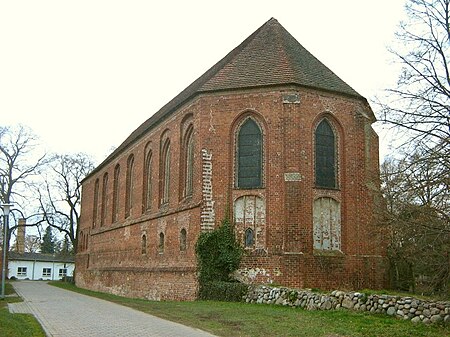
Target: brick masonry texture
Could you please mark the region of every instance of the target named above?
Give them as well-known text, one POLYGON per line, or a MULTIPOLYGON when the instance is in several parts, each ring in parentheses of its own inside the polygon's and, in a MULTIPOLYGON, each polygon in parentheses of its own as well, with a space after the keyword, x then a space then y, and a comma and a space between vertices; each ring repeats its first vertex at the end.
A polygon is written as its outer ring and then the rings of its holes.
POLYGON ((252 282, 276 282, 287 286, 329 288, 338 287, 361 288, 368 287, 377 288, 385 286, 385 258, 382 245, 377 244, 374 221, 374 204, 377 193, 377 137, 366 125, 371 123, 358 113, 366 108, 360 101, 298 88, 283 89, 207 95, 199 97, 169 120, 152 130, 119 157, 83 182, 82 217, 79 232, 88 233, 87 249, 78 251, 76 281, 79 286, 126 295, 156 299, 194 299, 196 295, 196 272, 195 243, 200 233, 203 200, 202 149, 207 149, 212 155, 213 169, 212 173, 213 197, 217 226, 235 200, 241 195, 259 195, 266 201, 265 250, 247 249, 241 270, 265 269, 264 273, 253 272, 255 277, 245 279, 252 282), (248 115, 255 116, 264 123, 264 188, 253 190, 234 189, 234 127, 239 119, 248 115), (313 126, 322 115, 332 116, 341 126, 339 156, 339 172, 340 190, 322 190, 314 187, 313 142, 313 126), (312 221, 312 206, 314 198, 336 194, 342 204, 342 234, 341 251, 323 255, 313 250, 312 221), (142 212, 144 149, 149 141, 152 147, 154 159, 158 157, 160 135, 167 129, 171 132, 171 171, 169 204, 161 208, 158 204, 158 165, 154 166, 153 200, 150 211, 142 212), (192 198, 180 200, 179 167, 179 125, 186 114, 193 114, 195 148, 194 163, 194 186, 192 198), (116 164, 120 164, 121 170, 118 222, 111 223, 112 182, 107 190, 105 201, 108 205, 104 225, 93 228, 94 182, 106 172, 112 177, 116 164), (126 160, 132 152, 135 157, 133 204, 130 217, 126 219, 124 211, 126 160), (285 91, 294 91, 303 99, 300 104, 284 104, 281 97, 285 91), (187 229, 187 251, 180 251, 179 237, 182 228, 187 229), (284 176, 288 172, 300 172, 301 181, 285 181, 284 176), (163 254, 158 251, 158 233, 164 233, 166 242, 163 254), (147 238, 146 254, 142 254, 141 240, 144 233, 147 238))
MULTIPOLYGON (((83 182, 82 206, 76 267, 76 284, 81 287, 123 295, 160 300, 194 300, 198 293, 195 244, 202 230, 209 230, 227 216, 234 222, 236 207, 243 196, 258 201, 258 213, 252 217, 250 208, 242 211, 247 214, 242 222, 235 224, 238 239, 243 245, 245 228, 254 227, 256 244, 246 248, 241 267, 234 277, 249 283, 276 283, 291 287, 338 288, 382 288, 387 284, 385 247, 381 243, 375 212, 379 198, 378 137, 371 127, 373 114, 365 99, 359 96, 300 85, 281 83, 259 87, 196 92, 156 122, 144 129, 145 123, 91 174, 83 182), (235 164, 237 133, 245 118, 252 118, 262 130, 262 187, 254 189, 236 188, 235 164), (336 135, 337 173, 338 189, 324 189, 315 187, 314 129, 324 117, 330 122, 336 135), (340 208, 339 250, 314 250, 313 203, 319 198, 333 198, 340 208), (192 195, 184 196, 184 139, 187 122, 192 125, 194 146, 192 195), (163 143, 168 137, 170 141, 170 181, 168 202, 161 204, 163 179, 161 154, 163 143), (150 149, 152 156, 150 209, 145 208, 145 158, 150 149), (126 217, 127 162, 130 155, 134 155, 130 215, 126 217), (113 221, 113 187, 114 169, 120 164, 117 219, 113 221), (182 249, 182 234, 183 228, 186 232, 186 248, 182 249), (97 199, 94 194, 97 179, 99 183, 97 199), (107 187, 103 187, 105 172, 108 176, 107 187), (161 235, 165 244, 161 248, 161 235)), ((222 71, 221 78, 227 77, 222 71)))

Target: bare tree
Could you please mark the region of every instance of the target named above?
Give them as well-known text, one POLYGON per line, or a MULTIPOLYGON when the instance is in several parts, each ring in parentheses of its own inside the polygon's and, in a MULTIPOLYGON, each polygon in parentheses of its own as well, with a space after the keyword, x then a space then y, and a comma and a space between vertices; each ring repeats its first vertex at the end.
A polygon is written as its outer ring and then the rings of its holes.
MULTIPOLYGON (((40 154, 39 144, 36 137, 29 128, 21 125, 14 127, 4 127, 0 126, 0 177, 1 181, 0 192, 0 203, 14 203, 14 207, 11 212, 13 219, 20 218, 25 218, 25 211, 29 206, 31 197, 28 193, 31 186, 35 183, 35 179, 39 173, 45 166, 47 162, 45 153, 40 154)), ((9 250, 11 233, 18 227, 15 221, 8 227, 6 240, 7 242, 7 250, 9 250)), ((36 226, 40 221, 27 224, 27 226, 36 226)))
POLYGON ((419 160, 423 155, 420 148, 418 151, 407 158, 396 160, 388 158, 382 165, 381 169, 382 179, 382 191, 387 205, 384 217, 384 223, 388 229, 389 236, 388 255, 390 259, 393 284, 397 288, 415 291, 418 285, 422 291, 433 293, 447 293, 450 280, 450 183, 449 178, 440 174, 442 168, 439 162, 430 160, 425 161, 419 160))
POLYGON ((401 71, 396 87, 387 90, 385 99, 378 102, 380 108, 379 119, 398 130, 402 144, 401 158, 397 160, 388 159, 381 167, 383 191, 387 207, 384 220, 391 232, 389 251, 397 285, 414 289, 418 282, 416 277, 421 277, 435 291, 446 291, 450 277, 450 227, 449 223, 450 147, 450 71, 449 67, 450 47, 450 0, 407 0, 405 8, 407 19, 401 23, 396 35, 397 44, 390 49, 401 67, 401 71))
POLYGON ((25 246, 25 252, 34 253, 38 252, 38 251, 40 248, 41 240, 39 236, 37 235, 26 235, 24 244, 25 246))
POLYGON ((397 45, 390 50, 402 67, 396 88, 388 89, 388 102, 381 103, 381 120, 391 124, 407 132, 409 141, 420 142, 422 146, 438 149, 442 148, 441 154, 449 153, 450 141, 450 71, 449 67, 450 47, 450 30, 449 26, 450 18, 450 0, 408 0, 406 6, 407 20, 401 23, 396 36, 397 45))
POLYGON ((92 159, 87 155, 83 153, 79 153, 71 155, 55 155, 49 166, 50 170, 45 173, 45 188, 36 191, 39 197, 40 209, 43 215, 43 219, 52 227, 57 229, 69 239, 75 250, 77 246, 77 229, 80 217, 81 182, 84 177, 94 169, 94 165, 92 159))

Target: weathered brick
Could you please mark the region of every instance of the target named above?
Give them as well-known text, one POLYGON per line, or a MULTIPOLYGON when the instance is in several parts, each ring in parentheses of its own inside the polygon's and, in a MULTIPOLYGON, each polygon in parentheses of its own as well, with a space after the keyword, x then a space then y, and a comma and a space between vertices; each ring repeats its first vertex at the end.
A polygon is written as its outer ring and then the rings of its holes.
POLYGON ((226 217, 234 220, 235 203, 250 195, 258 206, 254 214, 244 214, 235 225, 238 239, 243 244, 246 226, 254 226, 256 244, 247 248, 238 277, 248 282, 277 283, 292 287, 337 288, 378 288, 386 286, 386 265, 385 248, 378 239, 375 208, 379 192, 378 137, 371 127, 373 113, 364 98, 292 84, 280 84, 256 88, 240 88, 194 94, 149 129, 143 130, 118 150, 83 181, 82 207, 77 258, 76 282, 78 286, 130 296, 158 299, 195 299, 197 291, 195 244, 202 230, 210 230, 226 217), (253 117, 262 130, 263 186, 256 189, 235 188, 236 131, 247 117, 253 117), (324 189, 315 187, 314 129, 324 117, 329 120, 336 132, 337 173, 338 189, 324 189), (322 197, 331 198, 339 203, 341 216, 338 251, 314 251, 313 228, 313 205, 315 200, 322 197), (193 196, 183 197, 182 142, 186 121, 192 124, 194 131, 193 196), (168 137, 170 141, 170 202, 161 205, 162 191, 160 186, 162 165, 160 154, 162 143, 168 137), (147 149, 153 150, 151 209, 144 210, 144 164, 147 149), (133 201, 129 217, 125 218, 125 200, 127 159, 134 154, 133 201), (112 222, 113 180, 115 166, 120 165, 118 221, 112 222), (102 192, 102 177, 106 171, 110 177, 105 200, 99 194, 98 203, 94 206, 94 187, 97 178, 102 192), (106 218, 94 226, 94 207, 99 218, 102 201, 106 203, 106 218), (187 250, 180 250, 180 232, 186 230, 187 250), (160 246, 160 233, 164 234, 164 252, 160 246), (146 247, 142 247, 143 234, 146 238, 146 247))

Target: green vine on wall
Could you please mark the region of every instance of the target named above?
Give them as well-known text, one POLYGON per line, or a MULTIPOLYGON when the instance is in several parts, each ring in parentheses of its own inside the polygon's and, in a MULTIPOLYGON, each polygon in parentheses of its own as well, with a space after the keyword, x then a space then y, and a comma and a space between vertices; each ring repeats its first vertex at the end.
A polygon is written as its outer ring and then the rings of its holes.
POLYGON ((196 245, 196 251, 199 269, 199 279, 200 283, 204 282, 219 281, 230 281, 229 275, 239 267, 242 255, 242 249, 236 240, 233 229, 228 218, 222 221, 221 226, 210 232, 202 232, 200 235, 196 245))
POLYGON ((198 263, 199 279, 199 297, 203 299, 228 300, 241 300, 243 293, 247 290, 246 286, 235 282, 230 278, 230 274, 238 268, 240 264, 243 250, 237 241, 232 227, 229 220, 225 218, 222 222, 221 226, 210 232, 205 232, 201 233, 196 245, 196 251, 198 263))

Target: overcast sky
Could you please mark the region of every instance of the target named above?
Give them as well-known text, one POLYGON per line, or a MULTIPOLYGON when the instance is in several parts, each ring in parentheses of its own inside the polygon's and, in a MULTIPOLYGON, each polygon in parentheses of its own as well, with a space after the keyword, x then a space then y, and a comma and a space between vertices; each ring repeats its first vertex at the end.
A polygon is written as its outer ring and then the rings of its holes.
MULTIPOLYGON (((340 0, 248 1, 244 0, 210 1, 140 1, 88 0, 68 1, 58 0, 0 1, 0 125, 25 124, 34 130, 48 150, 62 153, 79 151, 91 154, 98 163, 110 153, 112 147, 117 147, 132 131, 273 16, 308 50, 357 91, 369 100, 396 80, 395 69, 389 60, 390 56, 386 49, 393 39, 395 29, 403 15, 404 0, 340 0)), ((387 138, 381 135, 382 155, 386 154, 387 138)))

